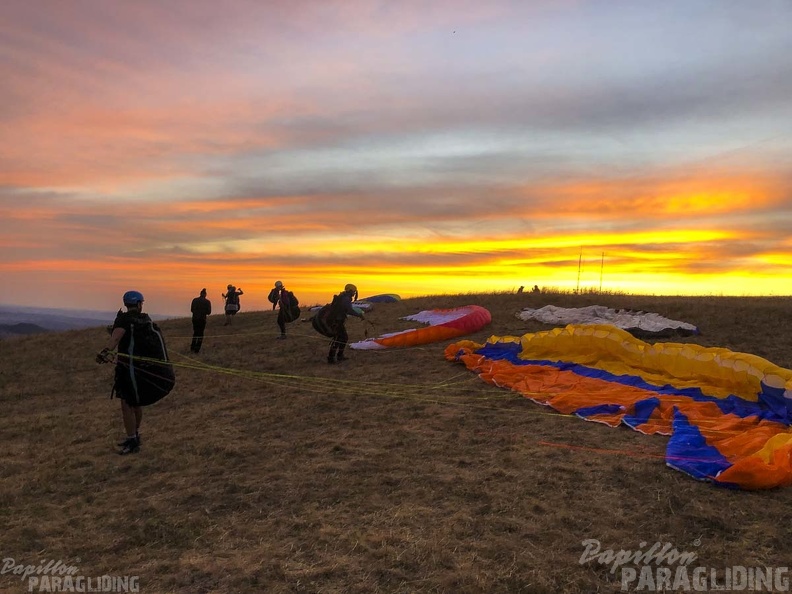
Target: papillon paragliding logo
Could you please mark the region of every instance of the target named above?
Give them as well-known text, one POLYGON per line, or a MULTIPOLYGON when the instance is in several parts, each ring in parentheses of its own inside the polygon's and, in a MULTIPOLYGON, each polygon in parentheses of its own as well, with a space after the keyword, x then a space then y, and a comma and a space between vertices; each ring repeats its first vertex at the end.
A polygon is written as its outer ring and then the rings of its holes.
MULTIPOLYGON (((790 592, 789 567, 751 567, 745 566, 711 567, 692 565, 699 557, 696 553, 678 550, 670 543, 655 542, 649 547, 647 542, 641 542, 637 550, 621 549, 602 549, 598 539, 582 540, 584 551, 579 561, 581 565, 591 563, 605 565, 619 582, 623 592, 706 592, 716 591, 790 592)), ((700 539, 695 539, 692 544, 697 547, 701 545, 700 539)))
POLYGON ((624 550, 602 549, 599 540, 593 539, 582 540, 584 551, 579 561, 581 565, 591 562, 595 562, 609 566, 612 574, 627 564, 642 565, 689 565, 697 559, 696 553, 679 551, 670 543, 655 542, 651 547, 646 548, 648 543, 642 542, 637 550, 624 550))
POLYGON ((60 560, 42 560, 39 565, 31 565, 16 562, 14 558, 7 557, 2 560, 2 566, 0 566, 0 575, 8 575, 19 576, 20 580, 24 580, 32 577, 45 575, 62 577, 65 576, 75 576, 79 571, 78 567, 65 564, 60 560))
POLYGON ((80 575, 78 567, 66 564, 59 560, 43 560, 37 565, 18 563, 14 558, 5 557, 0 566, 0 575, 5 575, 17 577, 22 581, 26 581, 26 591, 31 592, 140 592, 138 576, 114 576, 106 575, 95 577, 80 575))

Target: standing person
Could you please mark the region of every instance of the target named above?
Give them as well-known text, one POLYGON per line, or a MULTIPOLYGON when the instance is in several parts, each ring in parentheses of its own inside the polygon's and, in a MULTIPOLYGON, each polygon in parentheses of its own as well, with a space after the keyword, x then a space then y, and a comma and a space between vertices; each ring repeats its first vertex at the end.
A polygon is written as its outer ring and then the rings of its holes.
POLYGON ((127 311, 119 311, 110 331, 111 335, 106 347, 96 356, 97 363, 106 363, 112 360, 113 351, 117 350, 114 384, 112 393, 121 400, 121 410, 126 439, 118 444, 122 448, 117 452, 122 455, 137 453, 141 445, 140 428, 142 420, 142 407, 156 402, 168 394, 176 383, 172 365, 168 361, 164 340, 157 326, 148 315, 142 312, 144 297, 139 291, 127 291, 122 298, 127 311))
POLYGON ((193 331, 193 335, 191 345, 191 352, 198 354, 201 348, 207 321, 207 316, 211 314, 211 301, 206 298, 207 291, 204 287, 200 292, 200 296, 193 299, 191 305, 193 331))
POLYGON ((286 324, 295 321, 300 315, 299 302, 296 296, 292 292, 287 290, 281 281, 276 281, 273 288, 268 295, 268 299, 272 304, 273 311, 278 306, 279 310, 277 320, 277 324, 280 330, 280 334, 277 339, 286 339, 286 324))
POLYGON ((357 295, 357 289, 355 285, 351 284, 346 284, 343 292, 335 296, 333 299, 328 317, 328 323, 333 331, 333 338, 331 342, 327 360, 328 364, 333 364, 337 362, 341 362, 345 360, 344 351, 348 341, 348 336, 345 325, 347 315, 352 315, 364 319, 363 313, 353 309, 352 302, 357 295))
POLYGON ((239 311, 240 305, 239 296, 244 294, 242 288, 238 289, 230 284, 227 287, 227 293, 223 293, 222 296, 225 301, 225 308, 224 308, 226 320, 224 325, 230 325, 232 321, 232 317, 239 311))

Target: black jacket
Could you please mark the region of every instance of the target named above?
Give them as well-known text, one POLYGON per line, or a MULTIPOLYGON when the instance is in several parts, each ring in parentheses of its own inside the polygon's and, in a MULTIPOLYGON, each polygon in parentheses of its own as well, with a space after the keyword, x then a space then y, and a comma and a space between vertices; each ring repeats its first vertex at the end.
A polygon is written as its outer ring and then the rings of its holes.
POLYGON ((342 292, 333 298, 329 317, 329 321, 336 323, 343 323, 348 315, 356 316, 362 319, 363 315, 354 309, 352 302, 352 295, 347 292, 342 292))
POLYGON ((192 299, 191 310, 193 318, 201 318, 205 319, 209 315, 211 314, 211 302, 205 297, 202 296, 192 299))

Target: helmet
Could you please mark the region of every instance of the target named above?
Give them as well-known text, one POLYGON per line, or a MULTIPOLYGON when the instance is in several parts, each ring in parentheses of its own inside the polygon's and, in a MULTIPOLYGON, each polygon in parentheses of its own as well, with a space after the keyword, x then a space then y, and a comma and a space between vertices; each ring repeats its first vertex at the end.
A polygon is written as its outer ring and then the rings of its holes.
POLYGON ((125 306, 137 306, 139 303, 145 301, 142 293, 132 290, 126 292, 123 296, 123 302, 125 306))
POLYGON ((283 288, 283 283, 279 280, 275 282, 274 286, 279 289, 283 288))
POLYGON ((351 284, 347 284, 344 289, 347 292, 357 292, 357 287, 353 284, 349 283, 351 284))

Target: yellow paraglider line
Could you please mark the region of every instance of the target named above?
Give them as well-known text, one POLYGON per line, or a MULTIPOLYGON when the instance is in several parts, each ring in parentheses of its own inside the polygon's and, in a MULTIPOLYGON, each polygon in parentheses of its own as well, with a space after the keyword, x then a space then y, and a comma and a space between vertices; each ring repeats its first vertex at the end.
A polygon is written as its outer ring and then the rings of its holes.
MULTIPOLYGON (((451 397, 464 398, 470 397, 449 394, 446 399, 428 398, 425 392, 430 391, 437 393, 480 382, 477 376, 464 372, 435 384, 397 384, 300 375, 250 371, 223 367, 200 362, 196 364, 173 364, 188 369, 221 373, 283 387, 297 387, 302 391, 315 393, 330 390, 347 394, 385 396, 394 398, 474 408, 491 408, 468 402, 452 401, 451 397), (466 376, 470 379, 456 380, 466 376)), ((524 393, 513 390, 501 391, 502 395, 475 396, 479 400, 513 400, 515 394, 522 396, 547 396, 541 392, 524 393)), ((579 415, 537 410, 523 413, 536 416, 561 417, 580 419, 579 415)), ((707 429, 712 435, 730 436, 736 435, 739 431, 707 429)), ((661 426, 665 428, 665 424, 649 419, 643 426, 647 428, 654 426, 661 426)), ((707 424, 715 425, 718 421, 701 419, 698 424, 705 429, 707 424)), ((189 361, 195 361, 184 355, 178 355, 189 361)), ((660 435, 668 436, 668 432, 656 432, 660 435)))

